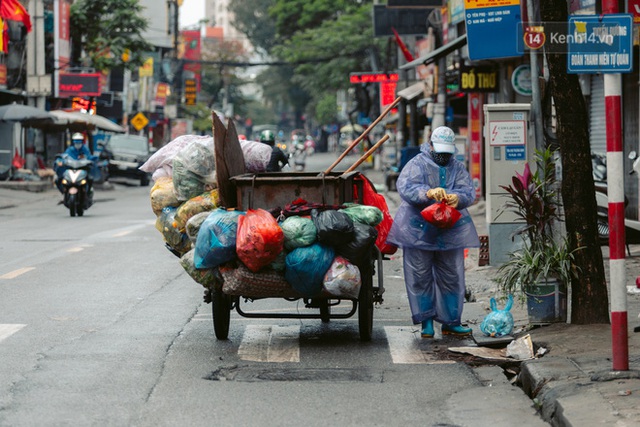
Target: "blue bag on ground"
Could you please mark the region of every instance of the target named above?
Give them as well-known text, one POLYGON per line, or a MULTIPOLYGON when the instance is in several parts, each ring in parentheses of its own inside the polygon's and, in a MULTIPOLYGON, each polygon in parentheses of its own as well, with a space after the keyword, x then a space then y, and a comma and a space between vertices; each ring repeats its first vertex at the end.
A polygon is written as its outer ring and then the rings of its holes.
POLYGON ((224 209, 214 209, 201 225, 196 240, 194 256, 194 263, 197 268, 212 268, 236 258, 236 239, 238 223, 238 218, 245 212, 237 211, 228 211, 224 209))
POLYGON ((492 311, 485 316, 480 326, 481 331, 487 336, 498 337, 509 335, 513 331, 514 323, 513 317, 509 310, 510 310, 513 304, 513 296, 509 294, 508 300, 503 310, 498 310, 495 298, 490 298, 490 304, 492 311))
POLYGON ((315 243, 309 246, 301 247, 295 249, 286 255, 286 259, 285 278, 294 289, 304 296, 309 297, 315 296, 321 292, 323 283, 324 275, 330 267, 334 259, 335 253, 332 247, 318 243, 315 243))

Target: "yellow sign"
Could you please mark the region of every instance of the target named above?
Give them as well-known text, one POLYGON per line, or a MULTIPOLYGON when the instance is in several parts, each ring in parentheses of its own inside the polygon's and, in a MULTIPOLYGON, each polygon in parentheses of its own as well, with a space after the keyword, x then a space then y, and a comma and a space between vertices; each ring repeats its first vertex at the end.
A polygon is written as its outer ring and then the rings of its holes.
POLYGON ((143 113, 139 112, 130 120, 130 122, 134 127, 137 131, 139 131, 145 127, 149 122, 149 121, 143 113))
POLYGON ((487 8, 491 7, 512 6, 520 4, 520 0, 465 0, 465 9, 487 8))
POLYGON ((145 61, 141 67, 139 67, 139 76, 142 77, 152 77, 153 75, 153 59, 154 58, 150 57, 145 60, 145 61))

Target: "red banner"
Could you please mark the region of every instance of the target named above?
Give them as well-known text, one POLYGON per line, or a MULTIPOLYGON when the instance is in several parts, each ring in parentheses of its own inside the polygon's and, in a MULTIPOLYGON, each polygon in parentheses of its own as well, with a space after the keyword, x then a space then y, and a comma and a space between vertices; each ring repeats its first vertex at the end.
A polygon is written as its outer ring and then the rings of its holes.
POLYGON ((478 93, 468 93, 468 124, 470 131, 470 153, 469 170, 474 186, 476 193, 476 199, 481 198, 483 191, 482 184, 483 180, 482 171, 482 116, 483 110, 482 95, 478 93))

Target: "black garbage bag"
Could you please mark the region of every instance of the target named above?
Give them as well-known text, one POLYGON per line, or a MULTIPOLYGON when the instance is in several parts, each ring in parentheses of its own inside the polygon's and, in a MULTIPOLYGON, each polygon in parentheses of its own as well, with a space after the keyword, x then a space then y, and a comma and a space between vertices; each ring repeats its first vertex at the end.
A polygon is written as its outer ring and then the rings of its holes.
POLYGON ((350 242, 336 246, 336 252, 354 264, 359 264, 365 261, 367 256, 370 252, 377 239, 378 233, 374 227, 362 223, 354 222, 354 237, 350 242))
POLYGON ((346 214, 336 210, 329 210, 319 211, 315 209, 312 212, 312 219, 317 230, 317 236, 320 243, 337 246, 347 243, 353 239, 354 235, 354 221, 346 214))

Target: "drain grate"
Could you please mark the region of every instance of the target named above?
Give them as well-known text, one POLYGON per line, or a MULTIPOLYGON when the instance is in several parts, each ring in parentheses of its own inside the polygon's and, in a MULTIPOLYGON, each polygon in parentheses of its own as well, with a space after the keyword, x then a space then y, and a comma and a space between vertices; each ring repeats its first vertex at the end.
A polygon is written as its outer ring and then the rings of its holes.
POLYGON ((221 367, 209 375, 204 379, 215 381, 237 381, 248 382, 271 381, 291 381, 336 382, 360 382, 379 383, 383 382, 383 372, 375 372, 368 369, 299 369, 277 368, 261 368, 235 365, 227 367, 221 367))

